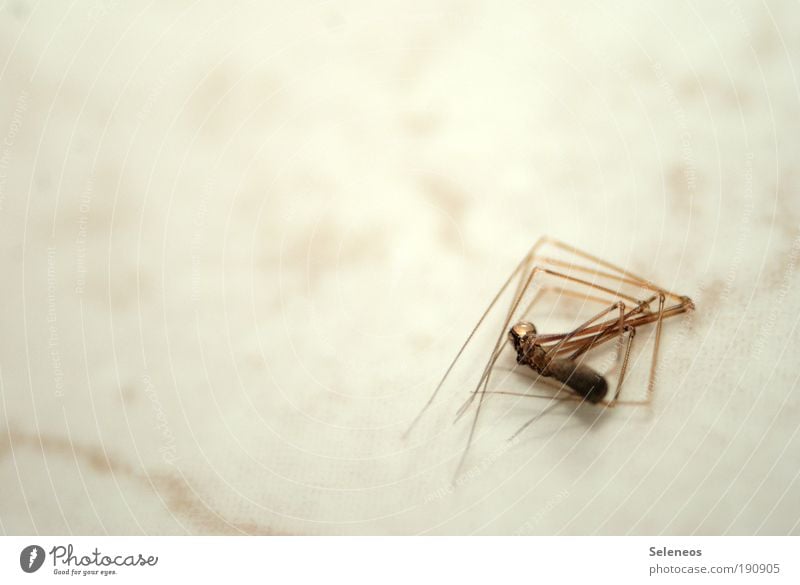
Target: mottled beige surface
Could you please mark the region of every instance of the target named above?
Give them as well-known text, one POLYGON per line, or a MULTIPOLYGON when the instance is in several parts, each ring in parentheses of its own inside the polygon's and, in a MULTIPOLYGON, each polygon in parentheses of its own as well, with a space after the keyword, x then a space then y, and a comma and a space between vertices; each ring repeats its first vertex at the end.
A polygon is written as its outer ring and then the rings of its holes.
POLYGON ((0 304, 0 532, 78 534, 594 533, 800 533, 800 406, 797 359, 800 270, 800 114, 798 3, 511 3, 443 2, 245 3, 172 2, 155 4, 9 1, 0 4, 0 228, 3 300, 0 304), (695 298, 699 310, 689 319, 665 325, 663 370, 652 406, 574 415, 557 411, 510 446, 503 440, 530 416, 529 404, 492 400, 506 415, 487 418, 457 490, 449 487, 467 428, 447 422, 468 390, 449 394, 409 439, 401 435, 488 300, 529 246, 543 233, 564 239, 695 298))

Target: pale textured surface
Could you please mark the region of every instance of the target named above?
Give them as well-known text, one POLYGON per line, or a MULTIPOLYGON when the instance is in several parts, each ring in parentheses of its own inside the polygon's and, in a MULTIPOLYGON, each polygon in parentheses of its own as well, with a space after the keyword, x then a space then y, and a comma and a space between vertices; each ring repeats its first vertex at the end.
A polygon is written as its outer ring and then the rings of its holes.
POLYGON ((533 8, 522 2, 502 10, 477 3, 431 2, 298 4, 290 11, 244 3, 226 12, 211 3, 177 2, 140 11, 138 3, 15 2, 0 7, 0 238, 2 245, 0 480, 0 529, 6 533, 687 533, 780 534, 800 532, 800 456, 797 341, 800 229, 797 3, 562 3, 533 8), (448 488, 466 428, 447 423, 463 397, 451 394, 407 441, 400 436, 483 307, 524 252, 543 233, 567 240, 694 298, 699 309, 690 319, 665 326, 664 369, 652 407, 619 409, 601 417, 554 415, 509 447, 502 441, 527 418, 524 404, 487 420, 458 489, 448 488))

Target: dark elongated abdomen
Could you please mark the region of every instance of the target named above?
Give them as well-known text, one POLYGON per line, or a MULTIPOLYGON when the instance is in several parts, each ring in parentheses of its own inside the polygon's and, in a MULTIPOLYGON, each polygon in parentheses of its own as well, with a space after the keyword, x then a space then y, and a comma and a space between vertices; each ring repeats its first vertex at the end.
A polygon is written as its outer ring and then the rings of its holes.
POLYGON ((607 393, 607 384, 605 378, 590 367, 572 360, 562 359, 553 359, 547 366, 546 375, 554 378, 565 384, 588 402, 595 403, 601 402, 607 393))

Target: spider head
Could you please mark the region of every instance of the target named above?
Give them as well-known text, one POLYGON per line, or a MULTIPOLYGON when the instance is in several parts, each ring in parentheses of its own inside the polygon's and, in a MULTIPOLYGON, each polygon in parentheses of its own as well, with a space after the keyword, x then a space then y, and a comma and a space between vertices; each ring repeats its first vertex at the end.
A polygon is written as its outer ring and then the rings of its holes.
POLYGON ((525 354, 532 345, 537 333, 535 326, 531 323, 526 321, 520 321, 511 327, 508 334, 509 341, 511 342, 518 354, 525 354))

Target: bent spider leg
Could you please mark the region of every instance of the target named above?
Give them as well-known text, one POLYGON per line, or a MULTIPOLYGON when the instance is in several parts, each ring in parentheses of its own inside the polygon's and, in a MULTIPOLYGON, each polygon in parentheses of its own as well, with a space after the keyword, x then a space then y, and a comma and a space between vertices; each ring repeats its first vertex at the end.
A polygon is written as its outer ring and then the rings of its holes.
MULTIPOLYGON (((508 438, 509 441, 513 441, 515 439, 526 429, 549 412, 555 408, 558 403, 555 402, 543 410, 519 428, 516 433, 515 433, 508 438)), ((586 399, 584 398, 580 400, 581 404, 586 399)))
MULTIPOLYGON (((554 258, 544 256, 540 256, 536 258, 540 263, 549 264, 562 269, 566 269, 572 271, 580 272, 598 277, 615 280, 623 284, 638 286, 648 290, 660 292, 673 299, 678 300, 686 299, 686 297, 666 290, 645 279, 632 274, 619 268, 616 269, 622 274, 614 274, 606 272, 590 267, 554 258)), ((655 300, 656 296, 652 298, 655 300)))
MULTIPOLYGON (((483 388, 480 392, 471 393, 466 405, 460 409, 461 415, 474 399, 475 394, 479 394, 478 402, 467 439, 467 443, 463 452, 456 471, 456 477, 460 473, 473 441, 486 389, 485 382, 490 374, 491 370, 499 356, 500 349, 512 316, 516 311, 522 298, 534 280, 536 274, 545 274, 601 291, 612 296, 625 298, 637 304, 642 303, 639 299, 620 293, 602 285, 538 266, 534 266, 524 284, 520 289, 507 315, 496 344, 483 375, 477 386, 478 389, 483 388)), ((622 335, 622 329, 624 314, 624 303, 618 302, 589 320, 584 326, 590 325, 603 316, 615 309, 619 308, 621 316, 620 321, 620 335, 622 335)), ((542 337, 549 341, 556 341, 575 336, 581 330, 575 330, 568 334, 546 335, 542 337)))
POLYGON ((660 347, 660 342, 663 322, 665 301, 665 297, 663 294, 659 296, 659 309, 656 327, 653 354, 651 362, 651 367, 648 382, 647 393, 649 401, 654 389, 658 355, 660 347))
POLYGON ((625 352, 616 387, 614 396, 607 406, 614 407, 618 402, 627 369, 633 341, 636 333, 636 329, 630 326, 626 326, 625 330, 628 334, 625 352))
MULTIPOLYGON (((552 347, 547 350, 548 355, 551 355, 550 360, 554 359, 560 348, 567 342, 584 331, 588 327, 606 315, 617 310, 619 311, 618 326, 619 324, 619 335, 622 336, 625 319, 625 305, 623 301, 618 301, 595 315, 574 329, 563 337, 552 347)), ((590 340, 589 346, 592 345, 590 340)), ((588 350, 584 350, 583 353, 588 350)))
POLYGON ((480 392, 472 393, 468 401, 467 408, 474 398, 475 394, 479 394, 478 402, 469 432, 467 443, 461 456, 455 475, 458 476, 466 460, 468 452, 473 440, 482 405, 486 395, 485 390, 484 380, 488 380, 491 370, 499 355, 499 350, 501 346, 513 314, 515 313, 523 296, 530 286, 537 274, 541 272, 540 267, 533 267, 521 288, 518 288, 518 292, 505 319, 504 323, 501 329, 491 358, 482 378, 478 384, 478 388, 483 387, 480 392))
MULTIPOLYGON (((621 340, 624 333, 625 325, 625 304, 621 300, 601 311, 561 338, 554 346, 547 350, 547 354, 552 354, 551 360, 554 359, 561 346, 577 335, 578 335, 588 327, 606 315, 615 311, 619 311, 619 318, 614 320, 618 323, 620 340, 621 340)), ((537 420, 550 409, 545 409, 527 422, 511 437, 512 441, 515 438, 537 420)), ((587 348, 580 352, 585 353, 593 345, 594 339, 590 338, 584 342, 587 348)), ((582 397, 581 402, 585 401, 587 397, 582 397)))
MULTIPOLYGON (((571 296, 583 300, 587 300, 595 302, 599 304, 607 305, 609 300, 597 296, 581 294, 571 290, 562 287, 552 286, 545 286, 538 290, 534 297, 521 314, 523 318, 528 315, 534 306, 545 294, 551 293, 556 293, 560 296, 571 296)), ((466 402, 460 407, 456 417, 456 422, 471 402, 471 398, 468 398, 466 402)), ((507 337, 499 350, 502 351, 509 343, 507 337)), ((488 384, 484 382, 484 391, 490 393, 498 393, 498 392, 486 390, 488 384)), ((480 389, 476 388, 469 392, 474 395, 480 389)), ((584 345, 581 354, 590 349, 584 345)), ((516 371, 516 366, 514 369, 500 368, 506 371, 516 371)), ((595 337, 605 334, 607 330, 595 335, 595 337)), ((570 344, 569 350, 573 349, 574 345, 570 344)), ((631 315, 634 311, 630 311, 626 316, 631 315)), ((481 381, 485 380, 482 376, 481 381)))
POLYGON ((410 433, 433 402, 459 359, 481 325, 489 313, 496 304, 505 291, 517 275, 521 275, 526 272, 533 254, 546 241, 542 237, 531 249, 519 263, 506 280, 497 292, 461 346, 426 403, 412 421, 402 436, 405 437, 410 433))
MULTIPOLYGON (((475 389, 471 391, 469 396, 456 413, 453 423, 454 425, 463 416, 479 391, 487 392, 488 388, 490 374, 494 369, 496 361, 509 342, 507 337, 503 334, 503 342, 496 352, 491 357, 475 389)), ((559 294, 570 294, 578 297, 581 295, 560 287, 544 287, 537 291, 533 298, 522 312, 523 316, 529 314, 538 301, 546 294, 552 291, 559 292, 559 294)), ((511 312, 508 313, 505 327, 507 327, 511 320, 511 312)), ((590 297, 599 302, 606 302, 598 297, 590 297)), ((518 286, 517 295, 525 293, 518 286)), ((501 333, 506 333, 504 329, 501 333)))
MULTIPOLYGON (((689 299, 666 290, 659 287, 652 282, 628 271, 612 263, 597 257, 562 241, 549 237, 541 238, 537 244, 543 245, 546 243, 579 257, 590 261, 596 264, 617 272, 641 285, 646 285, 645 288, 662 292, 667 296, 677 299, 689 299)), ((581 267, 576 267, 579 271, 581 267)))
MULTIPOLYGON (((558 240, 543 236, 536 242, 506 280, 483 313, 452 361, 426 403, 411 423, 404 435, 410 432, 438 395, 451 372, 478 330, 511 284, 516 279, 516 289, 495 343, 476 386, 465 403, 459 410, 457 417, 462 416, 474 400, 476 394, 480 394, 467 441, 456 474, 460 473, 474 439, 482 405, 486 394, 507 392, 489 390, 489 382, 500 355, 507 342, 507 330, 522 300, 537 275, 548 274, 572 284, 599 291, 619 301, 585 324, 569 333, 539 336, 541 345, 554 344, 546 351, 554 356, 573 351, 569 359, 576 359, 598 345, 616 338, 619 342, 615 362, 619 363, 623 344, 625 349, 614 395, 608 405, 642 403, 637 401, 621 401, 619 397, 629 362, 635 329, 641 325, 656 322, 655 340, 648 384, 648 403, 655 386, 663 320, 695 308, 692 300, 663 289, 651 282, 617 266, 558 240), (548 244, 597 266, 591 268, 576 263, 538 255, 539 249, 548 244), (635 286, 657 293, 647 300, 642 300, 618 290, 622 285, 635 286), (617 290, 589 281, 589 277, 605 279, 617 283, 617 290), (620 318, 597 323, 603 316, 614 311, 615 306, 620 308, 620 318), (589 275, 585 278, 551 269, 546 265, 589 275), (652 314, 650 305, 658 297, 659 303, 658 314, 652 314), (625 314, 623 300, 633 302, 635 307, 625 314), (672 306, 666 306, 666 297, 679 302, 672 306), (599 270, 598 266, 617 273, 613 274, 599 270), (623 338, 628 335, 626 344, 623 338)), ((548 290, 557 290, 564 294, 599 302, 609 302, 599 296, 579 293, 562 288, 542 288, 523 314, 548 290)), ((527 396, 555 400, 585 401, 585 397, 576 395, 565 397, 523 394, 527 396)), ((514 437, 534 422, 530 420, 514 437)))
MULTIPOLYGON (((566 344, 559 353, 569 351, 576 347, 575 351, 569 355, 567 359, 575 360, 588 351, 612 338, 618 339, 617 355, 615 359, 615 363, 619 363, 623 346, 623 340, 621 336, 619 338, 613 331, 616 327, 616 320, 606 322, 608 325, 602 330, 585 339, 590 340, 590 343, 581 344, 566 344)), ((649 309, 646 306, 656 298, 654 295, 651 299, 640 302, 638 306, 625 313, 623 320, 625 324, 625 328, 632 328, 628 323, 632 316, 649 309)))

